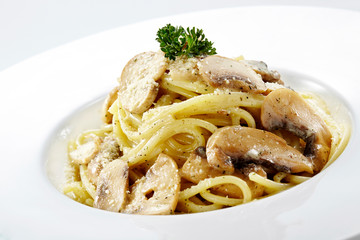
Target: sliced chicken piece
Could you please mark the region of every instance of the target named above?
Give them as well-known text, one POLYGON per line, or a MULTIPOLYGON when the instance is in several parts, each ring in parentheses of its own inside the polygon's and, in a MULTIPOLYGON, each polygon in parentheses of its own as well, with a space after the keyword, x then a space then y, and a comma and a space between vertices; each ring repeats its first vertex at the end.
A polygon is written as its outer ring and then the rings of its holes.
MULTIPOLYGON (((207 178, 211 178, 224 175, 223 171, 214 168, 209 165, 207 161, 204 147, 199 147, 192 153, 190 155, 185 163, 181 169, 180 173, 183 178, 191 182, 196 184, 203 180, 207 178)), ((255 172, 262 176, 266 177, 266 173, 261 169, 263 168, 253 165, 255 166, 247 166, 240 170, 235 170, 233 175, 242 179, 247 183, 252 193, 252 197, 259 197, 263 195, 264 187, 248 179, 249 172, 255 172)), ((236 186, 232 184, 224 184, 213 187, 212 190, 222 195, 235 198, 242 198, 243 196, 241 189, 236 186)))
POLYGON ((121 76, 119 80, 120 84, 119 94, 119 98, 123 107, 132 113, 138 114, 142 113, 151 107, 157 95, 159 86, 158 81, 165 71, 168 64, 163 52, 159 51, 160 52, 147 52, 139 54, 132 58, 123 69, 121 76))
POLYGON ((216 55, 204 57, 204 59, 198 63, 199 73, 203 78, 207 82, 212 86, 217 88, 228 89, 234 91, 261 93, 266 90, 265 84, 262 79, 260 75, 256 73, 253 69, 243 62, 228 58, 223 57, 216 55))
POLYGON ((279 73, 277 71, 273 70, 269 70, 267 65, 266 63, 262 61, 250 60, 240 60, 242 61, 247 65, 252 68, 255 72, 261 75, 263 81, 266 82, 277 83, 282 85, 284 84, 282 80, 280 79, 281 77, 279 73))
POLYGON ((116 87, 112 89, 112 91, 108 94, 107 98, 106 98, 102 108, 102 119, 104 123, 110 124, 112 121, 112 119, 113 115, 108 111, 111 106, 116 100, 118 97, 119 86, 116 86, 116 87))
POLYGON ((305 101, 297 92, 285 88, 276 90, 269 94, 265 99, 261 109, 261 120, 264 128, 270 131, 277 129, 284 129, 291 132, 305 141, 306 145, 304 153, 313 163, 315 172, 319 172, 321 170, 328 160, 331 145, 331 141, 332 136, 325 123, 305 101))
POLYGON ((101 138, 96 136, 92 138, 92 139, 81 145, 76 149, 70 152, 69 155, 72 161, 77 164, 88 164, 96 155, 99 152, 101 143, 101 138))
POLYGON ((104 166, 116 159, 120 157, 120 149, 118 144, 115 138, 110 136, 108 136, 104 138, 99 150, 97 154, 91 160, 88 165, 87 172, 88 177, 91 183, 95 184, 96 185, 98 177, 100 173, 104 166))
POLYGON ((128 182, 129 168, 126 162, 120 159, 111 162, 102 170, 98 180, 96 191, 96 196, 94 200, 94 207, 101 209, 115 212, 119 212, 124 206, 126 201, 128 186, 128 182))
POLYGON ((178 201, 178 197, 180 190, 180 176, 178 172, 178 168, 176 162, 170 157, 164 154, 160 154, 153 166, 149 169, 144 177, 134 183, 131 188, 131 193, 129 197, 129 203, 123 212, 137 214, 150 215, 173 214, 175 210, 178 201))
POLYGON ((207 143, 206 152, 208 162, 210 166, 224 171, 231 174, 235 171, 234 164, 239 168, 250 163, 258 164, 264 167, 265 171, 272 173, 275 171, 280 171, 288 173, 293 173, 304 172, 313 173, 312 165, 311 161, 295 149, 287 145, 286 141, 282 138, 270 132, 253 128, 237 126, 233 126, 229 127, 224 127, 217 130, 212 134, 207 143))

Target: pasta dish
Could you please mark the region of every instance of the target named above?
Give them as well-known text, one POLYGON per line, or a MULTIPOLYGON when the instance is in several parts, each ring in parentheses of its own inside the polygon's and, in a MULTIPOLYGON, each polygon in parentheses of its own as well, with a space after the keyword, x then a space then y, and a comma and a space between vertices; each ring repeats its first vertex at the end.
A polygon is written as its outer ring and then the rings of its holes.
POLYGON ((81 203, 97 208, 115 212, 138 214, 177 214, 209 211, 243 204, 275 194, 305 181, 323 170, 337 158, 345 148, 349 134, 348 127, 336 122, 331 116, 324 101, 314 94, 295 91, 288 87, 277 71, 270 70, 264 62, 245 59, 241 57, 234 59, 217 55, 179 56, 174 59, 166 58, 163 51, 141 53, 133 57, 124 68, 117 84, 104 101, 102 112, 103 125, 96 129, 83 132, 68 145, 69 170, 63 190, 66 195, 81 203))

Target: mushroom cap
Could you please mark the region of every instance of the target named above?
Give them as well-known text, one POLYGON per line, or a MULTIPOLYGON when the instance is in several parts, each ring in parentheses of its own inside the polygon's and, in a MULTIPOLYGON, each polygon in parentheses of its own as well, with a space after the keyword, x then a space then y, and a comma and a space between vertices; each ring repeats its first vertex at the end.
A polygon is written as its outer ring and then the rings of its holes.
POLYGON ((115 212, 119 212, 124 206, 127 194, 128 186, 128 182, 129 168, 126 162, 120 159, 118 159, 109 163, 101 172, 99 176, 97 185, 95 201, 94 202, 94 207, 106 210, 115 212))
POLYGON ((209 165, 215 168, 221 169, 229 173, 233 173, 235 169, 234 164, 241 167, 249 163, 254 163, 262 165, 268 170, 273 170, 291 173, 306 172, 313 173, 312 164, 308 158, 307 158, 297 150, 288 145, 284 139, 270 132, 253 128, 238 126, 230 126, 218 129, 211 135, 207 143, 206 154, 209 165))
POLYGON ((123 107, 132 113, 140 114, 150 108, 154 101, 157 95, 159 86, 158 81, 165 71, 168 63, 163 52, 159 51, 160 52, 145 52, 137 55, 130 60, 124 68, 119 81, 120 85, 119 92, 119 98, 123 107))
POLYGON ((147 172, 145 176, 134 183, 131 188, 131 192, 129 198, 129 203, 123 212, 148 215, 161 214, 170 214, 174 213, 178 201, 178 197, 180 189, 180 176, 178 172, 178 168, 176 163, 172 158, 165 154, 160 154, 154 164, 147 172))
POLYGON ((260 93, 266 90, 265 84, 262 79, 260 75, 256 73, 253 69, 243 62, 228 58, 216 55, 212 55, 204 58, 198 65, 199 69, 199 73, 203 78, 207 82, 212 86, 217 88, 221 88, 228 89, 235 91, 249 92, 260 93))
POLYGON ((257 73, 261 75, 263 81, 266 82, 277 83, 282 85, 284 84, 279 73, 277 71, 273 70, 269 70, 267 65, 266 63, 262 61, 250 60, 240 60, 250 67, 257 73))
POLYGON ((264 100, 261 110, 261 121, 264 128, 270 131, 281 128, 291 132, 302 139, 306 142, 306 148, 304 152, 304 155, 310 158, 314 165, 314 171, 316 172, 320 171, 327 162, 330 151, 331 143, 331 138, 332 136, 325 123, 306 102, 299 94, 292 90, 285 88, 272 91, 264 100))
POLYGON ((96 185, 97 184, 97 180, 100 173, 104 166, 105 166, 110 162, 120 157, 121 152, 120 151, 119 146, 116 139, 114 137, 108 136, 103 139, 103 140, 100 146, 99 152, 96 155, 88 164, 87 169, 87 174, 90 181, 91 182, 96 185))

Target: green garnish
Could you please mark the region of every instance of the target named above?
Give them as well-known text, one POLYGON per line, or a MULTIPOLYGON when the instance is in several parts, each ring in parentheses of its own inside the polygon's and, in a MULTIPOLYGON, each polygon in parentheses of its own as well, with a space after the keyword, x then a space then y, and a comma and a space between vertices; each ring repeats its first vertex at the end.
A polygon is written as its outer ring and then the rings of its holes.
POLYGON ((216 54, 216 49, 212 46, 213 42, 208 41, 204 34, 202 29, 198 29, 194 27, 191 29, 189 28, 185 29, 181 26, 175 27, 168 23, 166 26, 158 30, 156 39, 160 44, 160 49, 165 53, 165 57, 169 58, 171 60, 175 60, 176 56, 184 55, 188 57, 192 57, 204 55, 212 55, 216 54))

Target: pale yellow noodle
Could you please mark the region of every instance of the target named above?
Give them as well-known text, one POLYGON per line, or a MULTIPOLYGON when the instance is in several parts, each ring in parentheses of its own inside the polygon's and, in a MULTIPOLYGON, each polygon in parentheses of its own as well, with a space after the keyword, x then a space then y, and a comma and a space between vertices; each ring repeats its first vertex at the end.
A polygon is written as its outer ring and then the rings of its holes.
POLYGON ((191 98, 196 96, 199 95, 195 93, 174 85, 169 82, 162 82, 161 85, 161 87, 167 90, 169 90, 177 93, 187 98, 191 98))
POLYGON ((166 95, 162 95, 157 101, 154 105, 155 109, 157 107, 169 105, 173 103, 176 98, 175 94, 169 95, 171 94, 164 94, 166 95))
POLYGON ((113 127, 113 131, 115 135, 117 141, 120 147, 120 150, 123 152, 127 152, 127 150, 131 148, 133 144, 131 142, 125 134, 122 129, 118 118, 117 110, 114 110, 119 108, 117 108, 117 101, 116 100, 112 106, 112 107, 115 106, 116 108, 112 111, 113 115, 113 121, 112 119, 113 127))
POLYGON ((257 174, 258 173, 252 172, 249 175, 249 179, 265 187, 265 191, 270 194, 282 191, 287 189, 291 187, 293 185, 286 183, 281 183, 273 181, 257 174))
MULTIPOLYGON (((147 141, 144 141, 134 148, 130 150, 127 154, 121 158, 128 161, 129 166, 142 163, 147 159, 149 155, 153 156, 152 152, 155 147, 166 140, 175 135, 181 133, 187 133, 194 136, 199 136, 199 132, 198 128, 201 127, 206 129, 211 132, 214 132, 217 128, 212 124, 202 120, 189 118, 187 119, 175 120, 174 122, 168 125, 163 127, 152 137, 147 141)), ((204 141, 200 133, 200 137, 194 139, 198 142, 198 146, 204 146, 204 141)))
POLYGON ((197 141, 194 138, 193 141, 191 143, 187 144, 182 144, 173 138, 169 138, 166 142, 167 146, 168 146, 172 149, 177 151, 178 152, 189 152, 197 148, 199 145, 196 144, 199 143, 199 142, 205 144, 205 140, 203 139, 201 135, 201 134, 200 130, 198 134, 197 132, 197 136, 199 137, 197 141), (199 140, 199 138, 202 138, 202 139, 199 140))
POLYGON ((164 106, 148 110, 143 116, 143 121, 151 123, 151 122, 155 122, 156 119, 161 119, 165 118, 170 115, 175 117, 180 116, 184 117, 194 115, 213 113, 223 109, 227 109, 233 107, 261 107, 262 101, 263 103, 264 96, 260 95, 255 95, 247 93, 239 92, 225 93, 227 92, 221 92, 219 93, 215 93, 200 95, 179 103, 175 103, 169 106, 164 106))
POLYGON ((275 182, 279 183, 289 174, 282 172, 277 172, 279 173, 275 174, 273 178, 275 182))
POLYGON ((207 190, 200 193, 201 197, 210 202, 211 202, 227 206, 233 206, 238 205, 243 203, 243 199, 239 199, 226 197, 214 194, 207 190))
POLYGON ((195 213, 211 211, 216 210, 223 208, 223 205, 219 204, 215 204, 203 205, 197 204, 188 199, 184 199, 186 200, 179 200, 178 207, 181 211, 191 213, 195 213))
POLYGON ((207 190, 212 187, 223 184, 233 184, 240 188, 243 194, 243 203, 246 203, 252 200, 252 196, 251 191, 249 187, 245 181, 237 177, 228 175, 224 175, 226 176, 221 176, 212 178, 208 178, 201 181, 198 184, 191 187, 180 192, 179 196, 179 200, 183 200, 187 199, 207 190))
POLYGON ((181 81, 177 80, 173 80, 170 75, 165 75, 162 79, 163 85, 172 85, 178 87, 182 89, 188 90, 188 91, 200 94, 206 94, 214 92, 215 89, 212 86, 208 85, 201 81, 191 81, 187 80, 181 81))
POLYGON ((102 137, 106 136, 109 133, 113 131, 113 127, 112 124, 108 124, 99 129, 95 129, 87 130, 78 135, 78 136, 76 139, 76 143, 77 145, 81 145, 85 143, 88 138, 91 138, 95 136, 102 137))
POLYGON ((80 174, 81 180, 85 189, 92 198, 95 199, 96 193, 96 189, 94 185, 89 181, 87 174, 87 166, 86 166, 82 164, 80 166, 80 174))
POLYGON ((82 182, 81 181, 77 181, 66 184, 63 188, 63 193, 78 202, 92 206, 91 196, 88 193, 84 187, 82 182))
POLYGON ((204 120, 211 123, 216 126, 227 126, 231 125, 231 120, 229 119, 224 118, 220 117, 214 117, 211 115, 206 116, 202 115, 200 116, 196 116, 196 118, 204 120))
POLYGON ((131 123, 131 118, 128 118, 128 114, 130 113, 124 109, 123 109, 119 101, 118 104, 118 110, 117 108, 118 119, 122 130, 129 140, 133 140, 133 136, 139 135, 138 134, 137 128, 133 125, 131 123))
POLYGON ((250 113, 243 109, 239 108, 230 108, 230 114, 232 122, 232 125, 240 125, 241 120, 244 120, 246 123, 248 127, 256 128, 256 124, 254 118, 250 113))
POLYGON ((312 177, 300 176, 288 174, 285 178, 286 181, 292 184, 296 185, 304 182, 310 179, 312 177))

